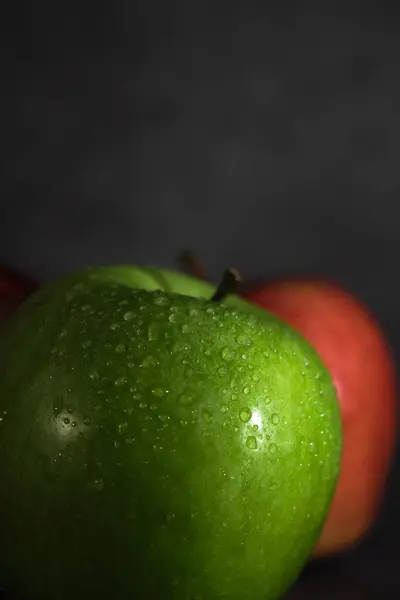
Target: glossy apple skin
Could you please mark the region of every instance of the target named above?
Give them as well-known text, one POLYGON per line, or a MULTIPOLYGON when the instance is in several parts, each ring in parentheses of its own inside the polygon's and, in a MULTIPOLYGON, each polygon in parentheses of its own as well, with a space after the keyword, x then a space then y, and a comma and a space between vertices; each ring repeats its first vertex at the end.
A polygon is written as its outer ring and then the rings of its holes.
POLYGON ((380 326, 367 307, 350 293, 334 282, 321 279, 299 277, 274 281, 247 289, 242 296, 276 315, 297 329, 317 350, 331 375, 337 390, 340 405, 344 438, 341 471, 335 495, 321 535, 313 554, 315 558, 337 553, 347 549, 362 539, 374 522, 383 497, 395 447, 397 426, 397 391, 396 370, 390 347, 380 326))
POLYGON ((234 310, 225 304, 200 301, 200 297, 212 298, 215 288, 157 268, 93 268, 47 285, 25 302, 8 322, 0 349, 0 413, 4 415, 0 439, 0 512, 2 516, 0 561, 11 589, 24 598, 58 600, 105 598, 125 600, 129 598, 266 600, 279 599, 304 565, 320 532, 339 474, 342 435, 339 407, 331 378, 314 349, 296 332, 259 307, 231 297, 232 304, 249 310, 234 310), (190 291, 194 298, 177 292, 190 291))

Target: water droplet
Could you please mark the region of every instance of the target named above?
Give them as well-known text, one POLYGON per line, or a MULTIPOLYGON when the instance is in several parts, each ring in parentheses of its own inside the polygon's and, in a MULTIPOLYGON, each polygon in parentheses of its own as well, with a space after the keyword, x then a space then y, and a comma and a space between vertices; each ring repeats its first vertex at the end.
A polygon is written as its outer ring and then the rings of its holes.
POLYGON ((83 420, 83 424, 86 426, 89 426, 91 423, 90 419, 87 417, 86 416, 83 420))
POLYGON ((189 311, 189 315, 192 317, 197 317, 199 313, 200 312, 196 309, 190 309, 189 311))
POLYGON ((67 410, 68 410, 68 413, 71 414, 74 412, 75 408, 73 405, 70 405, 67 410))
POLYGON ((280 417, 277 413, 273 413, 271 417, 271 422, 273 425, 277 425, 280 421, 280 417))
POLYGON ((269 444, 268 449, 271 454, 275 454, 277 450, 277 448, 275 444, 274 443, 270 443, 272 444, 269 444))
POLYGON ((250 391, 250 388, 246 386, 243 390, 243 393, 246 395, 248 395, 250 391))
POLYGON ((242 422, 246 423, 250 420, 252 415, 252 411, 247 407, 240 409, 239 417, 242 422))
POLYGON ((229 427, 229 426, 231 423, 231 419, 228 417, 224 419, 223 423, 223 427, 225 428, 229 427))
POLYGON ((157 340, 159 335, 159 329, 157 325, 153 323, 148 328, 148 340, 151 341, 157 340))
POLYGON ((141 402, 140 404, 139 402, 139 408, 143 409, 147 407, 147 404, 145 402, 141 402))
POLYGON ((204 419, 207 423, 210 423, 212 420, 212 415, 211 411, 207 409, 203 409, 202 411, 202 415, 204 419))
POLYGON ((192 404, 194 400, 194 398, 193 394, 186 392, 184 393, 182 393, 178 398, 178 403, 183 406, 186 406, 192 404))
POLYGON ((130 321, 134 319, 136 315, 135 314, 135 313, 131 311, 127 311, 123 316, 123 319, 126 321, 130 321))
POLYGON ((240 334, 236 339, 236 341, 239 345, 249 347, 251 347, 253 343, 251 338, 248 336, 244 334, 240 334))
POLYGON ((265 405, 268 406, 271 402, 271 398, 267 396, 265 398, 265 405))
POLYGON ((191 348, 191 346, 186 342, 178 342, 173 345, 172 350, 173 353, 180 353, 189 351, 191 348))
POLYGON ((102 490, 104 486, 104 482, 103 478, 98 478, 94 479, 91 485, 91 488, 97 491, 101 491, 102 490))
POLYGON ((164 395, 164 391, 160 388, 156 388, 152 390, 152 394, 158 397, 162 397, 164 395))
POLYGON ((246 440, 246 444, 247 448, 254 450, 257 449, 257 441, 255 436, 248 436, 246 440))
POLYGON ((59 337, 61 339, 67 336, 68 333, 66 329, 63 329, 59 334, 58 338, 59 337))
POLYGON ((227 347, 225 347, 222 351, 222 357, 225 361, 229 361, 227 362, 234 360, 236 353, 232 350, 227 347))
POLYGON ((122 434, 127 428, 128 424, 125 422, 121 423, 120 423, 117 428, 119 434, 122 434))
POLYGON ((110 329, 114 331, 118 329, 119 328, 119 324, 115 323, 113 323, 110 325, 110 329))
POLYGON ((255 373, 252 377, 252 379, 254 382, 258 382, 259 380, 259 376, 256 374, 255 373))
POLYGON ((182 333, 188 333, 190 330, 190 326, 187 324, 183 324, 181 329, 182 333))
POLYGON ((99 375, 97 371, 95 370, 93 370, 89 375, 89 376, 91 380, 95 380, 99 379, 99 375))
POLYGON ((210 315, 214 315, 215 311, 215 309, 211 307, 210 307, 206 309, 206 313, 210 315))
POLYGON ((218 375, 222 377, 226 375, 227 373, 227 369, 224 367, 219 367, 218 370, 218 375))
POLYGON ((173 312, 169 317, 169 322, 175 324, 179 324, 183 322, 185 318, 185 315, 179 312, 173 312))
POLYGON ((66 417, 63 419, 64 424, 67 425, 70 423, 70 419, 66 417))
POLYGON ((255 316, 251 315, 248 319, 247 323, 249 327, 253 329, 255 328, 257 324, 257 320, 255 316))
POLYGON ((147 368, 152 367, 157 365, 157 362, 153 355, 149 355, 145 357, 142 363, 142 367, 145 368, 147 368))
POLYGON ((225 404, 221 404, 220 407, 220 412, 225 413, 228 411, 228 406, 225 404))
POLYGON ((118 344, 115 349, 116 352, 119 353, 119 354, 124 352, 126 347, 125 348, 125 344, 121 344, 123 343, 119 344, 118 344))
POLYGON ((166 306, 170 303, 169 299, 166 295, 158 294, 154 299, 154 304, 156 304, 158 306, 166 306))
POLYGON ((252 428, 253 428, 253 431, 257 432, 258 430, 258 425, 256 424, 254 424, 252 428))

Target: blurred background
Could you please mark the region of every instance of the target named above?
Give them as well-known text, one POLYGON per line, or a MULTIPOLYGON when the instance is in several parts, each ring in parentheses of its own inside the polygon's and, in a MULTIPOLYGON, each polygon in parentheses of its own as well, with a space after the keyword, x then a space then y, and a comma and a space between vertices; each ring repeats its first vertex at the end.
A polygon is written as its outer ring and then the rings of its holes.
MULTIPOLYGON (((400 254, 400 79, 400 20, 385 2, 368 7, 356 2, 212 2, 193 0, 117 0, 87 7, 83 2, 9 4, 1 20, 3 90, 0 100, 2 161, 0 231, 0 261, 39 283, 87 264, 136 263, 175 267, 178 251, 187 246, 200 254, 214 280, 228 266, 237 266, 246 282, 289 271, 322 273, 353 289, 371 307, 390 337, 397 360, 400 356, 400 284, 398 278, 398 258, 400 254)), ((399 598, 400 467, 392 473, 385 505, 375 529, 365 542, 346 555, 306 570, 287 600, 308 598, 373 599, 399 598)))

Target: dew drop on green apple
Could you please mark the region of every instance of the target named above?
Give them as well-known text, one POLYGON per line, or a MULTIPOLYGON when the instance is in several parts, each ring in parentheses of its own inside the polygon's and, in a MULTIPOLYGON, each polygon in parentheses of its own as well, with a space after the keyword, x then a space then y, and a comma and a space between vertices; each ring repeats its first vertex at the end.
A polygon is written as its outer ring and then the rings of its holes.
POLYGON ((240 346, 251 347, 253 343, 251 338, 248 336, 244 334, 240 334, 236 339, 236 341, 240 346))
POLYGON ((258 445, 257 446, 257 441, 255 436, 248 436, 246 440, 246 445, 249 449, 253 450, 257 449, 258 445))
POLYGON ((154 341, 158 339, 159 337, 159 328, 156 323, 152 323, 148 328, 147 332, 148 340, 150 341, 154 341))
POLYGON ((275 425, 279 424, 280 420, 280 416, 277 413, 273 413, 271 417, 271 422, 274 426, 275 425))
POLYGON ((157 362, 153 355, 149 355, 145 357, 142 363, 142 367, 145 368, 156 366, 157 362))
POLYGON ((183 322, 185 317, 184 316, 182 313, 177 312, 173 312, 169 317, 169 322, 173 324, 179 324, 183 322))
POLYGON ((157 295, 154 299, 154 304, 158 306, 165 306, 169 304, 169 298, 163 295, 157 295))
POLYGON ((192 404, 194 399, 193 395, 187 392, 183 392, 178 398, 178 403, 183 406, 191 405, 192 404))
POLYGON ((240 419, 243 423, 247 423, 249 421, 250 421, 252 415, 252 411, 247 407, 240 409, 239 417, 240 419))
POLYGON ((222 351, 222 357, 225 361, 229 362, 235 359, 236 354, 234 351, 227 347, 225 347, 222 351))
POLYGON ((135 313, 131 311, 127 311, 124 315, 123 317, 125 321, 130 321, 134 319, 135 317, 135 313))
POLYGON ((205 409, 202 410, 202 415, 204 420, 208 423, 210 423, 212 419, 212 414, 210 410, 205 408, 205 409))
POLYGON ((115 351, 119 354, 123 353, 124 352, 126 347, 124 346, 126 345, 121 343, 116 346, 115 351))
POLYGON ((104 480, 101 478, 98 478, 94 479, 90 487, 94 490, 96 491, 100 491, 103 489, 104 485, 104 480))

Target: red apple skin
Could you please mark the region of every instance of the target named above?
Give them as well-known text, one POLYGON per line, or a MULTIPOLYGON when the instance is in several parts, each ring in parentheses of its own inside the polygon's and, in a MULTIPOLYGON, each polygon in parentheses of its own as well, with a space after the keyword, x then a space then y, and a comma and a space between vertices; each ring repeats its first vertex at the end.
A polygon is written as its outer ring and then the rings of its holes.
POLYGON ((5 266, 0 266, 0 323, 6 319, 19 305, 26 297, 38 287, 38 284, 34 281, 10 268, 5 266))
POLYGON ((300 277, 279 280, 249 288, 242 294, 246 299, 263 307, 293 326, 316 348, 331 375, 337 390, 341 410, 343 429, 343 448, 341 472, 334 498, 321 535, 313 554, 313 558, 320 558, 346 550, 361 540, 374 523, 382 501, 394 453, 397 429, 397 383, 396 370, 390 347, 380 326, 368 309, 362 302, 336 283, 322 279, 300 277))

